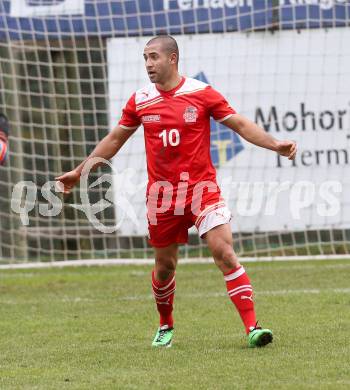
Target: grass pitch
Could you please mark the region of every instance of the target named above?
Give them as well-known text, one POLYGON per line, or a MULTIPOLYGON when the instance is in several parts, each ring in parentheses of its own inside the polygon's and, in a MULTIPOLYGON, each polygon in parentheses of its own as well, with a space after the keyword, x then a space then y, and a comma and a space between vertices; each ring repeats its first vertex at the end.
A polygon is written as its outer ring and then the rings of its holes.
POLYGON ((262 349, 249 349, 239 317, 226 294, 222 276, 214 265, 180 265, 177 272, 177 290, 175 304, 175 336, 172 348, 164 350, 152 349, 150 344, 159 323, 150 288, 150 266, 95 267, 9 271, 0 271, 0 389, 228 389, 348 389, 350 385, 350 261, 315 262, 290 262, 245 264, 255 289, 257 315, 262 324, 274 331, 274 343, 262 349))

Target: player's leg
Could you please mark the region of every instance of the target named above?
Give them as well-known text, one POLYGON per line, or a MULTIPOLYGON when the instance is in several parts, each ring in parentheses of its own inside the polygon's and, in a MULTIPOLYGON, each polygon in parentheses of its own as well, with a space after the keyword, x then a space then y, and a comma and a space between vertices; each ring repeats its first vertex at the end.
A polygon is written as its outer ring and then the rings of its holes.
POLYGON ((225 279, 228 293, 232 301, 235 305, 240 315, 245 326, 246 332, 249 333, 249 328, 255 326, 256 320, 253 300, 252 297, 252 287, 247 275, 245 272, 244 267, 240 265, 237 257, 233 249, 233 243, 230 225, 228 224, 224 224, 215 227, 207 232, 204 237, 211 252, 214 259, 215 263, 222 272, 225 279))
POLYGON ((155 299, 160 318, 160 325, 152 345, 156 346, 170 347, 173 334, 173 304, 176 285, 175 278, 175 271, 177 263, 178 253, 178 244, 187 242, 188 238, 188 222, 185 216, 181 215, 175 215, 171 212, 157 214, 157 220, 156 224, 149 223, 148 227, 149 231, 149 242, 154 247, 155 255, 155 266, 152 272, 152 286, 155 299))
POLYGON ((177 242, 162 248, 154 248, 155 256, 155 261, 154 274, 156 279, 161 282, 165 282, 167 280, 172 276, 174 276, 176 268, 178 257, 178 246, 177 242))
POLYGON ((268 344, 272 341, 272 332, 267 329, 262 329, 256 325, 256 318, 253 299, 253 290, 249 279, 243 266, 241 266, 233 249, 233 242, 230 224, 226 223, 214 227, 205 233, 204 237, 213 256, 215 263, 222 272, 226 283, 227 291, 231 300, 237 309, 244 324, 246 332, 249 336, 248 341, 250 347, 261 346, 268 344))
POLYGON ((175 273, 178 255, 178 247, 177 243, 175 243, 162 248, 155 248, 155 266, 152 272, 152 288, 160 318, 160 325, 152 344, 154 346, 161 346, 170 347, 173 334, 173 304, 176 285, 175 278, 175 273))

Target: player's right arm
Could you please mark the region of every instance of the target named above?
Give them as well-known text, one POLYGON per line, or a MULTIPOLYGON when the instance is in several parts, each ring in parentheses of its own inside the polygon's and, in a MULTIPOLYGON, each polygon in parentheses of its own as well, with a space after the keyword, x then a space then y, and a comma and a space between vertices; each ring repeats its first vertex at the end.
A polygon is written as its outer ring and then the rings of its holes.
MULTIPOLYGON (((137 130, 135 129, 131 130, 127 130, 123 128, 118 124, 111 132, 100 141, 90 155, 80 164, 76 168, 71 171, 64 174, 56 178, 59 182, 63 184, 62 193, 68 194, 74 186, 79 180, 84 167, 87 162, 92 159, 97 157, 102 159, 108 160, 118 153, 118 152, 131 135, 137 130)), ((91 167, 94 169, 101 163, 97 163, 91 167)))
MULTIPOLYGON (((60 190, 67 195, 79 180, 85 165, 88 161, 94 158, 100 158, 108 160, 116 154, 128 139, 137 129, 140 124, 139 118, 137 116, 135 102, 135 94, 133 94, 123 110, 122 116, 117 126, 106 136, 100 141, 90 155, 78 166, 73 170, 55 178, 62 184, 60 190)), ((92 169, 93 169, 102 163, 97 163, 92 165, 92 169)))

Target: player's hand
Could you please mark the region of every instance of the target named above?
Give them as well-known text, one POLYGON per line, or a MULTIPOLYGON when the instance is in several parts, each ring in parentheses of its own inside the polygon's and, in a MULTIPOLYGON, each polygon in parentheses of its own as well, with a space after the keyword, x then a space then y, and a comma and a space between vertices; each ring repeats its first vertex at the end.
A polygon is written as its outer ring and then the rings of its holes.
POLYGON ((278 141, 276 152, 282 156, 288 157, 289 160, 294 160, 297 152, 297 147, 296 143, 297 142, 285 140, 287 141, 278 141))
POLYGON ((80 173, 75 170, 66 173, 54 179, 58 181, 57 185, 58 189, 65 194, 69 194, 71 190, 76 184, 79 181, 80 177, 80 173))

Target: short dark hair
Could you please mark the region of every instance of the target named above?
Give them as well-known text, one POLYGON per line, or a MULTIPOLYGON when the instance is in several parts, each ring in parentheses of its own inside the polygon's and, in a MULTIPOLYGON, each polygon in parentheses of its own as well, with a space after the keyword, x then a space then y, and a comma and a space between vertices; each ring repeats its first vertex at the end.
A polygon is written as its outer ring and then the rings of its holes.
POLYGON ((179 51, 178 47, 177 42, 172 36, 168 35, 158 35, 149 40, 146 45, 148 45, 157 41, 160 41, 164 50, 169 54, 175 53, 177 56, 177 64, 179 61, 179 51))

